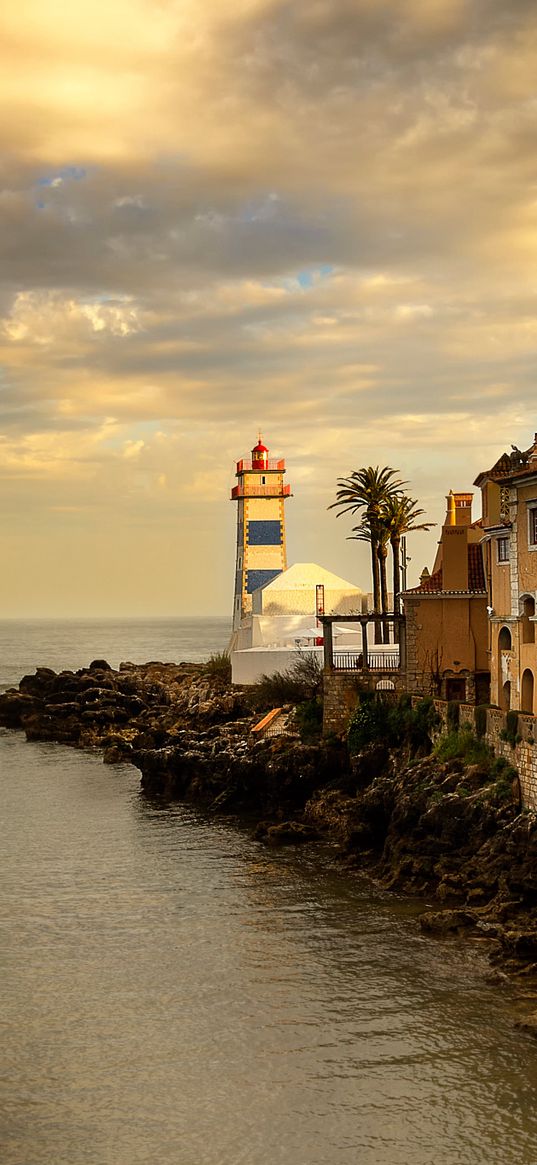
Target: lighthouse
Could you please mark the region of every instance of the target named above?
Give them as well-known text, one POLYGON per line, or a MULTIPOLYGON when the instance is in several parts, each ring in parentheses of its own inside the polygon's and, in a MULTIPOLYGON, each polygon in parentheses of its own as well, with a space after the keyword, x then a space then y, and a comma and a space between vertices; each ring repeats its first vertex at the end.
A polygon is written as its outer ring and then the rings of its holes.
POLYGON ((269 459, 269 451, 259 437, 258 442, 251 451, 251 458, 238 461, 236 467, 237 485, 232 488, 231 499, 237 502, 237 537, 235 583, 233 609, 233 630, 238 628, 244 615, 252 611, 252 592, 269 582, 287 567, 284 501, 292 495, 290 485, 284 485, 285 461, 269 459))

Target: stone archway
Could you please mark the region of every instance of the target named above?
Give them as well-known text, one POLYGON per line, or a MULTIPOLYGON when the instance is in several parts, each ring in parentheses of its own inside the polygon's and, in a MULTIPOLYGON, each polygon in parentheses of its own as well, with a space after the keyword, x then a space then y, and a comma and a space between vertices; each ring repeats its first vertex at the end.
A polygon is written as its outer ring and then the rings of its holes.
POLYGON ((512 640, 511 633, 508 627, 503 626, 499 632, 498 643, 498 649, 501 651, 510 651, 512 647, 512 640))
POLYGON ((503 685, 500 693, 501 709, 504 711, 509 711, 511 704, 511 685, 510 681, 506 681, 503 685))
POLYGON ((523 673, 522 677, 521 692, 521 709, 523 712, 533 714, 534 708, 534 676, 532 670, 528 668, 523 673))

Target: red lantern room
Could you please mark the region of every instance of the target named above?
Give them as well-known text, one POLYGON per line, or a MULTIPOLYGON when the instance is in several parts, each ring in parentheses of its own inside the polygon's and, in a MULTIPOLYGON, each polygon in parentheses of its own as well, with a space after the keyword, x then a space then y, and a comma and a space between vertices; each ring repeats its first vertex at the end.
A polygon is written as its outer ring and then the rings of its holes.
POLYGON ((268 468, 268 450, 261 440, 261 436, 260 435, 257 445, 252 450, 252 470, 263 470, 268 468))

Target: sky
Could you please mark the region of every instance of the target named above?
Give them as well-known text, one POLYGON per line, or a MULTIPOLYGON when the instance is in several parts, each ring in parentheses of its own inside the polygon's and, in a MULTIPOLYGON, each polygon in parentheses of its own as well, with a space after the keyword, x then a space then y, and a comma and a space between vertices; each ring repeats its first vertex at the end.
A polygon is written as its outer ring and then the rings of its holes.
MULTIPOLYGON (((231 610, 236 516, 229 497, 237 459, 248 454, 260 430, 272 456, 285 457, 294 497, 286 506, 289 561, 316 561, 369 590, 367 548, 348 538, 352 522, 329 511, 338 479, 367 464, 397 468, 430 521, 442 523, 448 490, 464 490, 512 444, 527 448, 537 427, 535 361, 537 339, 537 9, 533 0, 208 0, 10 0, 5 6, 0 98, 0 617, 227 614, 231 610)), ((433 559, 438 528, 409 538, 410 584, 433 559)))

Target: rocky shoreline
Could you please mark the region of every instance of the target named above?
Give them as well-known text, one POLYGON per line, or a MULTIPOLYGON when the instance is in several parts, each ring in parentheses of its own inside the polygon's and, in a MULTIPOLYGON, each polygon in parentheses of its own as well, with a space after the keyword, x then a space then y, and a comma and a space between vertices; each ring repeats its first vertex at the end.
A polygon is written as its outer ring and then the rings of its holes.
MULTIPOLYGON (((537 815, 519 808, 516 787, 490 775, 480 764, 466 765, 459 759, 441 761, 433 755, 409 758, 406 752, 375 743, 353 757, 339 740, 304 742, 293 728, 292 710, 287 733, 258 742, 251 731, 261 714, 247 689, 233 689, 223 677, 204 664, 122 664, 117 672, 101 659, 86 668, 57 674, 45 667, 22 679, 18 688, 0 694, 0 726, 24 730, 29 741, 55 741, 79 748, 100 748, 106 764, 129 762, 141 771, 141 787, 147 796, 191 801, 213 812, 231 813, 256 820, 256 836, 269 845, 302 844, 324 838, 334 843, 329 852, 349 869, 365 870, 387 887, 435 901, 419 918, 423 932, 443 937, 463 933, 484 944, 497 981, 514 982, 527 1008, 537 1006, 537 815)), ((524 1016, 520 1025, 537 1035, 537 1013, 524 1016)))

